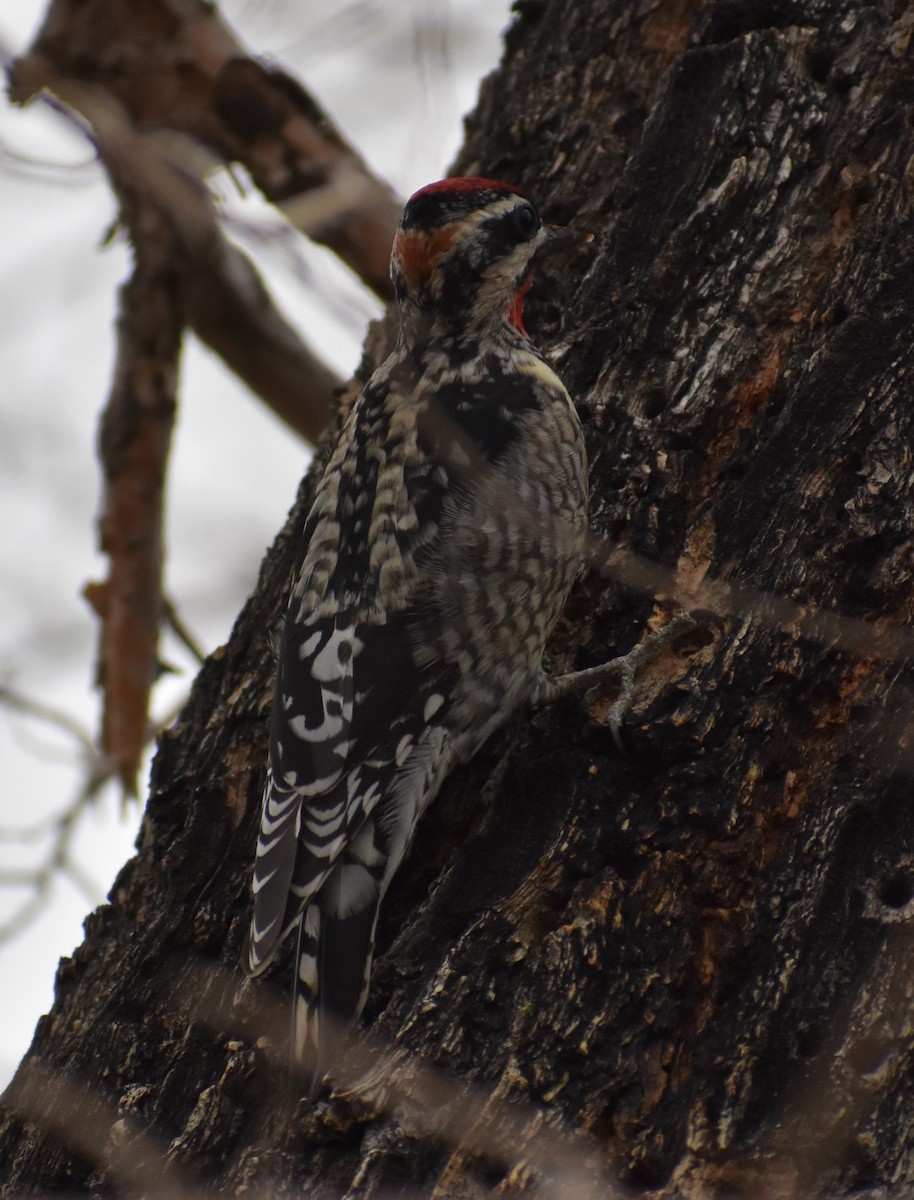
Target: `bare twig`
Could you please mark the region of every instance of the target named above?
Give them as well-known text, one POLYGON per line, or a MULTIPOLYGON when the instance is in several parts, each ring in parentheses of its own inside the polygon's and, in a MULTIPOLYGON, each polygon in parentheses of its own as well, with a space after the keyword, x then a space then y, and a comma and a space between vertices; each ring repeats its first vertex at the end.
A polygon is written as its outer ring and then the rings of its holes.
POLYGON ((680 572, 636 553, 630 547, 614 544, 607 538, 591 533, 588 544, 588 562, 606 578, 613 578, 625 586, 657 596, 658 603, 670 602, 681 606, 706 608, 722 616, 730 616, 771 629, 784 628, 796 636, 812 639, 850 654, 890 661, 899 661, 914 658, 914 635, 908 627, 844 616, 838 612, 817 607, 812 601, 802 604, 774 593, 736 584, 708 575, 695 585, 680 572))
MULTIPOLYGON (((0 944, 11 939, 24 930, 50 902, 56 881, 61 877, 68 878, 92 905, 100 903, 101 895, 98 886, 72 854, 73 842, 83 816, 94 803, 103 788, 119 774, 115 761, 97 749, 87 731, 68 713, 27 696, 7 684, 0 687, 0 705, 59 730, 76 741, 83 761, 82 777, 74 798, 59 811, 29 825, 0 828, 0 843, 26 844, 48 839, 49 843, 40 863, 32 868, 0 869, 0 886, 29 889, 30 895, 6 922, 0 925, 0 944)), ((146 728, 143 746, 148 745, 161 729, 172 723, 183 704, 183 700, 160 721, 146 728)))
POLYGON ((0 138, 0 170, 27 178, 53 183, 57 187, 83 187, 93 185, 99 177, 98 163, 94 156, 84 161, 71 163, 50 161, 22 153, 0 138))
POLYGON ((200 665, 204 662, 206 656, 205 652, 187 628, 179 614, 173 601, 166 594, 163 598, 163 611, 165 620, 181 642, 200 665))
POLYGON ((83 751, 89 754, 93 753, 93 741, 90 732, 75 718, 64 710, 27 696, 7 684, 0 684, 0 705, 36 718, 65 732, 77 741, 83 751))
POLYGON ((0 886, 28 887, 33 893, 12 916, 0 926, 0 944, 13 938, 29 925, 50 901, 55 882, 61 876, 68 877, 84 895, 90 904, 98 904, 101 898, 97 887, 74 861, 71 855, 71 847, 78 824, 83 814, 94 800, 105 781, 104 772, 97 773, 90 771, 74 800, 60 813, 47 823, 53 833, 50 847, 43 861, 31 871, 12 871, 0 870, 0 886))

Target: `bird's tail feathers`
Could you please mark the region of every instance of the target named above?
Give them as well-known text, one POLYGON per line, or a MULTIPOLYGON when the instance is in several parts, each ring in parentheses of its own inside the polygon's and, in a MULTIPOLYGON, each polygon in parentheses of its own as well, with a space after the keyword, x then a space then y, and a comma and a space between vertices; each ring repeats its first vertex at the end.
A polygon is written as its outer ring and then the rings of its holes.
POLYGON ((297 952, 293 1010, 293 1038, 294 1058, 300 1069, 310 1077, 310 1093, 316 1095, 322 1081, 323 1072, 320 1068, 320 1016, 318 1002, 318 965, 322 918, 319 903, 315 901, 306 907, 300 918, 297 952))
POLYGON ((333 1072, 346 1047, 349 1031, 363 1009, 368 993, 380 896, 366 906, 343 917, 331 915, 318 899, 308 906, 303 915, 299 938, 294 1015, 294 1042, 296 1063, 310 1079, 312 1097, 316 1096, 325 1075, 333 1072))

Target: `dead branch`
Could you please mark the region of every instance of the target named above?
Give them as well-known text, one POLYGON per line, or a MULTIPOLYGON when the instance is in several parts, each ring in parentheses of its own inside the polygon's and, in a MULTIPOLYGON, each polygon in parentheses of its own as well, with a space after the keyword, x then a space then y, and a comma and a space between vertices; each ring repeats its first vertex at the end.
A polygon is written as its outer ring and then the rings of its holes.
POLYGON ((332 415, 334 394, 343 382, 306 344, 278 310, 250 259, 222 235, 215 204, 199 173, 206 164, 190 140, 156 132, 140 133, 121 104, 103 87, 74 82, 35 59, 25 59, 15 69, 26 90, 18 98, 51 92, 83 120, 77 123, 99 151, 118 194, 126 186, 155 206, 180 246, 185 317, 196 333, 290 428, 309 442, 315 443, 332 415))
POLYGON ((99 449, 104 476, 104 493, 99 523, 102 548, 111 561, 107 582, 87 586, 86 595, 102 622, 98 674, 104 694, 102 746, 115 763, 124 788, 133 795, 146 728, 150 691, 158 672, 157 646, 162 613, 163 507, 166 467, 176 409, 178 367, 184 323, 184 309, 179 248, 159 210, 125 182, 119 190, 123 213, 133 234, 135 265, 133 275, 121 290, 117 332, 117 357, 110 397, 102 419, 99 449))
POLYGON ((9 72, 14 99, 29 99, 52 72, 69 81, 104 87, 124 108, 139 129, 166 129, 186 135, 215 152, 221 160, 242 162, 259 189, 288 216, 294 225, 314 240, 329 247, 382 298, 390 300, 389 250, 402 205, 391 189, 373 174, 302 86, 279 69, 256 61, 212 5, 198 0, 138 0, 127 8, 113 0, 95 0, 77 5, 54 0, 31 49, 9 72), (97 31, 105 30, 102 44, 97 31))
POLYGON ((215 230, 208 264, 194 270, 188 280, 189 318, 195 333, 298 435, 315 444, 332 417, 334 394, 344 381, 310 350, 278 311, 250 259, 215 230))

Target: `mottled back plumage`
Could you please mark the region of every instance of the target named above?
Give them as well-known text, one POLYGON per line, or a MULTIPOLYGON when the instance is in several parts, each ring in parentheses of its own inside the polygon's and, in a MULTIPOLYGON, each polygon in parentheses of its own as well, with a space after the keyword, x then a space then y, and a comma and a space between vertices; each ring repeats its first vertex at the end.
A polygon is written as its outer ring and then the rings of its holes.
POLYGON ((543 684, 542 653, 582 558, 587 498, 585 454, 578 419, 567 392, 524 333, 519 307, 534 252, 552 235, 529 200, 506 183, 457 178, 424 188, 408 201, 391 258, 401 324, 397 346, 357 399, 320 483, 304 532, 304 555, 294 579, 282 640, 271 728, 269 767, 254 878, 254 912, 243 961, 248 974, 261 973, 294 926, 299 928, 295 1026, 296 1055, 320 1083, 332 1043, 321 1017, 350 1023, 365 1002, 379 901, 409 847, 419 817, 456 764, 465 760, 543 684))

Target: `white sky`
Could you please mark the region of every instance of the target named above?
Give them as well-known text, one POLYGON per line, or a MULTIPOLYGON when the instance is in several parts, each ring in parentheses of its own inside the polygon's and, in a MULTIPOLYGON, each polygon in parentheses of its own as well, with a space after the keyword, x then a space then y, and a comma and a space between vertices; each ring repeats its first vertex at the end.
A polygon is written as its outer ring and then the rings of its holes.
MULTIPOLYGON (((80 591, 86 580, 104 578, 105 564, 97 552, 95 525, 99 484, 94 448, 99 411, 106 395, 112 362, 115 291, 128 270, 124 244, 99 249, 116 211, 102 171, 90 162, 89 148, 40 105, 16 111, 0 100, 0 563, 0 681, 70 714, 93 730, 99 703, 91 687, 96 631, 80 591), (16 154, 39 162, 38 168, 16 165, 16 154)), ((271 56, 311 89, 375 170, 404 195, 444 174, 461 141, 461 115, 473 106, 479 78, 497 65, 511 0, 366 0, 297 6, 286 0, 227 0, 219 7, 254 53, 271 56)), ((235 616, 253 585, 262 555, 284 520, 307 462, 307 452, 210 354, 191 341, 184 357, 178 429, 169 471, 167 587, 183 618, 208 651, 227 639, 235 616)), ((75 743, 46 725, 0 710, 0 875, 42 860, 49 841, 20 842, 5 836, 66 809, 80 778, 75 743)), ((50 904, 17 937, 0 943, 0 1089, 8 1081, 31 1039, 36 1019, 50 1007, 56 963, 82 940, 81 923, 91 904, 66 878, 59 878, 50 904)), ((297 265, 281 247, 249 246, 287 315, 343 376, 352 372, 374 301, 331 256, 304 243, 297 265)), ((73 855, 101 900, 132 849, 139 813, 122 820, 113 788, 81 822, 73 855)), ((25 49, 45 7, 43 0, 21 0, 0 12, 0 47, 15 54, 25 49)), ((161 715, 187 690, 193 671, 185 653, 166 640, 163 657, 186 671, 156 694, 154 710, 161 715)), ((0 880, 0 928, 30 895, 0 880)), ((254 220, 270 215, 255 203, 248 206, 254 220)))

